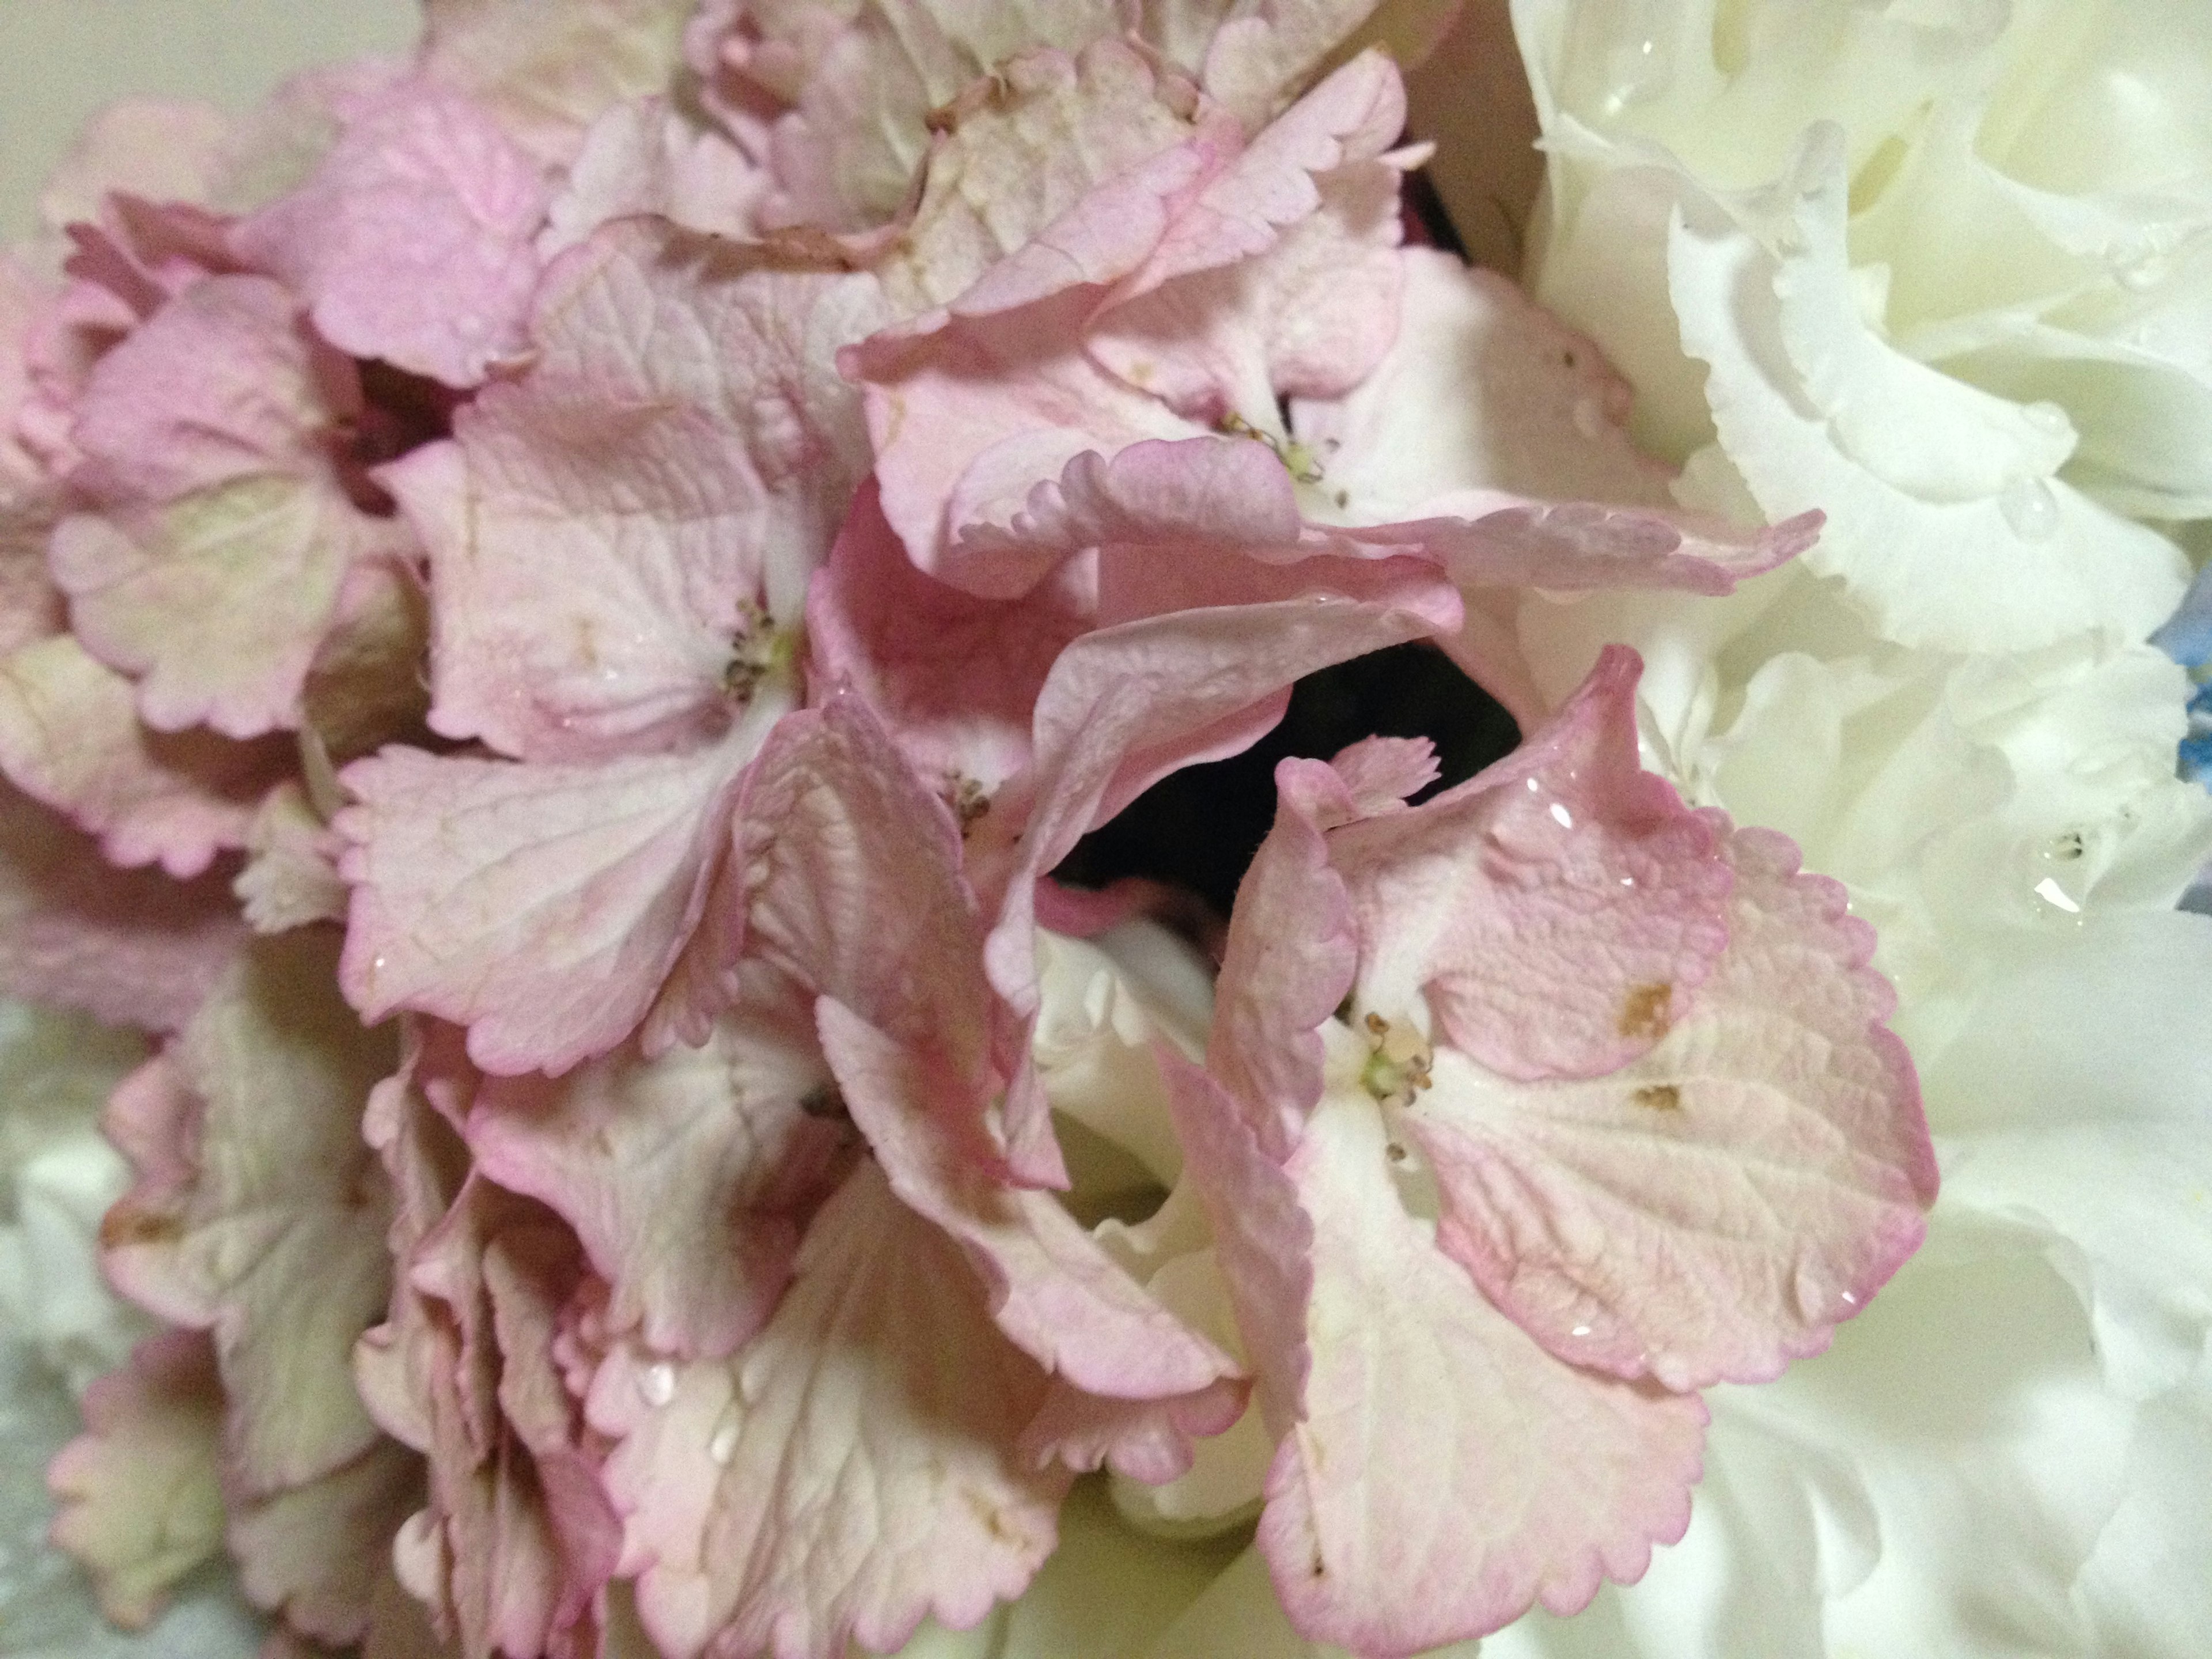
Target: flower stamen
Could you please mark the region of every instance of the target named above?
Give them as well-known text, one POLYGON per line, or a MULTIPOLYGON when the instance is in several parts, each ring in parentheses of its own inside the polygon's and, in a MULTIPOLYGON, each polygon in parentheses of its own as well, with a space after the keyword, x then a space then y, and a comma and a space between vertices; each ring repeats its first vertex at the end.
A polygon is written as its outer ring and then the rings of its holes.
POLYGON ((1382 1106, 1410 1107, 1417 1093, 1431 1087, 1432 1047, 1414 1025, 1396 1024, 1370 1012, 1362 1022, 1369 1036, 1370 1053, 1360 1076, 1363 1087, 1382 1106))

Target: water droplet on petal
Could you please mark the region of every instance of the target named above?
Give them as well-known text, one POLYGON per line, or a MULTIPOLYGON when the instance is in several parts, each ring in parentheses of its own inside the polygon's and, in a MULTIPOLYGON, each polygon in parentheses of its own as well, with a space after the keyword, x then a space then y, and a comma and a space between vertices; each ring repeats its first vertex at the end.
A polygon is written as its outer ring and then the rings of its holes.
POLYGON ((673 1365, 662 1362, 647 1366, 639 1375, 637 1386, 641 1397, 648 1406, 657 1408, 668 1405, 674 1398, 678 1388, 673 1365))
POLYGON ((1571 811, 1562 803, 1554 801, 1548 809, 1549 816, 1563 829, 1571 830, 1574 826, 1574 821, 1571 811))
POLYGON ((2048 483, 2041 478, 2018 478, 2007 484, 1999 495, 1999 506, 2007 522, 2018 535, 2030 541, 2048 540, 2057 529, 2059 513, 2057 499, 2048 483))
POLYGON ((2038 400, 2026 405, 2022 411, 2023 418, 2037 430, 2055 436, 2070 434, 2074 428, 2066 410, 2056 403, 2047 400, 2038 400))
POLYGON ((1587 1337, 1591 1334, 1592 1327, 1586 1325, 1578 1325, 1571 1328, 1571 1334, 1576 1337, 1587 1337))
POLYGON ((708 1449, 709 1457, 718 1467, 727 1467, 733 1458, 740 1437, 739 1424, 734 1416, 726 1414, 713 1433, 708 1449))
POLYGON ((2033 890, 2044 902, 2068 915, 2080 916, 2081 906, 2060 886, 2055 878, 2045 877, 2037 884, 2033 890))

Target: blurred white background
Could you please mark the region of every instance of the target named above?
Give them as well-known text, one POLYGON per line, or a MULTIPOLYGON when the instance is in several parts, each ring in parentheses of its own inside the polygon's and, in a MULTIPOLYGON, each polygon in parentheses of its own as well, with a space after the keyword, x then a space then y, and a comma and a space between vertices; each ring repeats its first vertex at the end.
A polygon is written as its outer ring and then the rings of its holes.
POLYGON ((0 0, 0 238, 16 240, 30 230, 39 191, 84 120, 104 104, 125 95, 202 99, 234 110, 252 105, 291 72, 313 64, 370 52, 399 51, 413 39, 418 21, 416 0, 0 0))

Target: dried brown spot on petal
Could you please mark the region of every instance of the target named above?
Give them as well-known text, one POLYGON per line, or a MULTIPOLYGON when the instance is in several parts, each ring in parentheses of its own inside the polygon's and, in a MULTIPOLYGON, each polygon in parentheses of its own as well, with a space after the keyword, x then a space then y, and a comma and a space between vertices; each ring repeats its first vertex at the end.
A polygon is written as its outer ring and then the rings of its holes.
POLYGON ((103 1249, 111 1250, 174 1242, 182 1237, 185 1224, 179 1216, 132 1207, 126 1202, 119 1202, 110 1208, 101 1221, 99 1239, 103 1249))
POLYGON ((1631 1097, 1636 1105, 1656 1111, 1668 1112, 1680 1110, 1680 1090, 1676 1085, 1656 1085, 1638 1088, 1631 1097))
POLYGON ((1671 1011, 1672 984, 1652 983, 1633 987, 1625 1000, 1618 1023, 1618 1030, 1623 1037, 1657 1041, 1669 1030, 1673 1023, 1671 1011))

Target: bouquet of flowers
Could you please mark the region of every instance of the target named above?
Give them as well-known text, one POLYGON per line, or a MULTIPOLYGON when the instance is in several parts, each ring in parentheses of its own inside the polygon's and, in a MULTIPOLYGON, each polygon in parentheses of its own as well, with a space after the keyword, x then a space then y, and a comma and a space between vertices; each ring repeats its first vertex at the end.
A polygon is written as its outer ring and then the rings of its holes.
POLYGON ((249 117, 133 102, 95 122, 46 197, 47 232, 0 267, 0 955, 8 1431, 0 1651, 419 1659, 1276 1659, 1277 1656, 2177 1655, 2212 1624, 2211 921, 2179 906, 2209 854, 2212 605, 2187 556, 2212 496, 2212 15, 2045 0, 428 0, 415 52, 308 72, 249 117), (1509 242, 1526 286, 1465 257, 1509 242))

